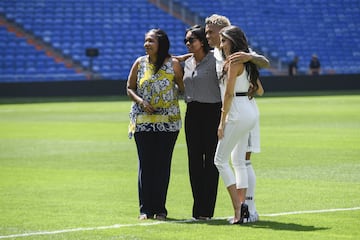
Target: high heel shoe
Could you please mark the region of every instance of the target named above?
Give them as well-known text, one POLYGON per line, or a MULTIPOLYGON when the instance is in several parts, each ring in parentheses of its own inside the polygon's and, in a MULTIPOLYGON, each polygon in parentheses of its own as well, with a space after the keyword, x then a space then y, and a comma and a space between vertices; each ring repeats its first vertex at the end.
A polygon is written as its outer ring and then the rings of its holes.
POLYGON ((244 203, 241 204, 240 213, 240 219, 238 220, 235 218, 230 219, 229 222, 231 224, 242 224, 244 223, 244 219, 248 220, 246 222, 250 221, 249 220, 250 214, 248 209, 248 205, 244 203))
POLYGON ((244 203, 242 203, 241 206, 240 217, 240 221, 239 219, 238 224, 243 224, 244 222, 244 218, 245 220, 246 218, 247 222, 250 216, 249 210, 248 209, 248 205, 244 203))

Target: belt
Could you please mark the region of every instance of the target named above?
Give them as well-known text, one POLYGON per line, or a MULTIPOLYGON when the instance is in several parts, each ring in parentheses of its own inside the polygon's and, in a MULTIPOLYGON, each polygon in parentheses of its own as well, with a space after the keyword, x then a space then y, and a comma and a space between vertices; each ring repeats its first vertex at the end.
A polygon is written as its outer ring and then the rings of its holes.
POLYGON ((236 91, 235 96, 246 96, 249 94, 246 92, 237 92, 236 91))

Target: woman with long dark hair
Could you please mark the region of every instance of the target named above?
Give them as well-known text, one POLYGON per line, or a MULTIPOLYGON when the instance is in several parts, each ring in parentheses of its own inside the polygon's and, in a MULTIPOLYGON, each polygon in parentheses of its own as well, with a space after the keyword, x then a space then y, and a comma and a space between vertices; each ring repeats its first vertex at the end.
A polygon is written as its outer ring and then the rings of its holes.
POLYGON ((139 162, 138 177, 138 192, 140 212, 139 220, 144 220, 150 218, 155 218, 159 220, 165 220, 168 212, 165 206, 168 187, 169 183, 171 162, 174 146, 181 127, 181 121, 180 110, 178 100, 178 91, 184 92, 183 78, 183 71, 179 62, 171 57, 169 53, 170 43, 167 35, 162 29, 152 29, 146 33, 144 45, 146 55, 138 58, 134 63, 129 74, 127 85, 127 94, 133 101, 130 113, 129 138, 134 136, 136 144, 139 162))
MULTIPOLYGON (((218 143, 214 162, 217 167, 231 198, 234 210, 234 217, 230 223, 244 223, 244 219, 249 217, 248 207, 245 202, 246 198, 246 192, 248 185, 248 179, 245 156, 247 151, 249 131, 255 126, 258 115, 250 103, 249 97, 254 96, 259 87, 257 81, 259 76, 259 72, 256 65, 251 62, 230 61, 223 67, 223 73, 220 79, 222 94, 222 102, 221 119, 218 128, 218 143), (236 146, 237 152, 235 157, 231 158, 231 154, 236 146), (232 168, 229 163, 230 157, 232 161, 232 168)), ((224 28, 220 32, 220 46, 224 58, 226 59, 232 54, 240 51, 245 52, 249 52, 249 46, 244 32, 239 28, 235 26, 229 26, 224 28)))

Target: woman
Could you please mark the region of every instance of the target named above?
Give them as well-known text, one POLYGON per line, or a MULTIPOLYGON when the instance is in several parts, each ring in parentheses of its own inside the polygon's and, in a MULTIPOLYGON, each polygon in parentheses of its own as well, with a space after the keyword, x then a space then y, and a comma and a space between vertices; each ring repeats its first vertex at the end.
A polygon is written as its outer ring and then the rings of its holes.
MULTIPOLYGON (((259 76, 259 72, 255 64, 249 62, 243 63, 238 61, 229 63, 224 66, 223 74, 220 80, 223 85, 222 90, 223 102, 221 118, 218 128, 218 136, 219 140, 214 160, 231 198, 234 210, 234 217, 231 221, 232 224, 238 223, 242 224, 245 218, 249 217, 248 207, 245 203, 246 197, 246 190, 248 186, 248 180, 245 157, 247 149, 249 132, 255 125, 258 115, 250 103, 249 96, 253 96, 258 88, 257 80, 259 76), (230 155, 236 146, 237 148, 237 157, 232 159, 232 169, 229 163, 230 155)), ((242 30, 234 26, 229 26, 224 28, 220 32, 220 37, 222 53, 224 58, 228 57, 233 53, 240 51, 249 52, 248 44, 245 35, 242 30)))
POLYGON ((217 127, 220 119, 221 109, 221 99, 218 79, 216 73, 216 62, 208 44, 205 33, 205 29, 199 25, 195 25, 187 30, 184 42, 192 56, 185 61, 184 74, 185 96, 185 101, 187 105, 185 120, 185 130, 188 153, 189 173, 193 197, 193 206, 192 215, 194 219, 201 220, 210 220, 213 216, 217 194, 219 174, 213 160, 215 153, 217 142, 217 127))
MULTIPOLYGON (((246 191, 246 199, 245 203, 247 204, 249 212, 249 217, 244 219, 244 223, 255 222, 259 220, 259 216, 255 204, 255 197, 256 177, 254 169, 251 162, 251 153, 260 153, 260 125, 259 118, 260 114, 254 97, 249 95, 250 102, 255 111, 257 115, 257 120, 255 125, 250 131, 248 137, 248 142, 246 155, 245 160, 246 158, 246 166, 248 178, 248 187, 246 191)), ((243 154, 241 145, 241 141, 240 144, 236 145, 231 154, 231 159, 235 159, 243 154)), ((264 92, 260 79, 257 80, 258 88, 255 93, 256 96, 262 96, 264 92)))
POLYGON ((178 102, 178 90, 184 91, 184 87, 182 79, 183 75, 183 71, 180 63, 176 60, 171 58, 169 53, 170 43, 167 35, 163 30, 157 29, 153 29, 146 33, 144 45, 146 55, 138 58, 133 65, 130 72, 127 83, 127 94, 134 102, 131 108, 130 116, 129 135, 130 139, 134 135, 137 148, 139 162, 138 183, 139 204, 140 208, 140 215, 139 219, 143 220, 154 217, 159 220, 165 220, 167 215, 167 210, 165 206, 170 174, 171 160, 174 147, 181 125, 180 109, 178 102))

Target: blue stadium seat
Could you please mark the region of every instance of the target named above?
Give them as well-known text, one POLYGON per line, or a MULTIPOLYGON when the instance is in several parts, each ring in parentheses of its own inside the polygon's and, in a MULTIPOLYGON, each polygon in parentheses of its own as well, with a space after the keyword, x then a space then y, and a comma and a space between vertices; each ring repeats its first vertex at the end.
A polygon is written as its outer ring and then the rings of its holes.
POLYGON ((292 51, 300 57, 299 68, 307 69, 312 54, 315 53, 319 56, 321 63, 324 68, 330 67, 338 73, 360 73, 360 58, 358 54, 360 51, 360 46, 359 42, 360 36, 360 3, 356 0, 316 1, 307 2, 294 0, 287 1, 283 0, 270 1, 258 0, 242 2, 244 1, 229 0, 225 2, 220 0, 209 1, 203 0, 194 2, 189 0, 177 0, 175 1, 186 6, 191 10, 197 12, 204 18, 214 13, 225 15, 231 20, 232 24, 239 26, 244 30, 256 49, 257 51, 264 49, 270 54, 276 52, 278 56, 285 64, 293 59, 286 55, 288 51, 292 51), (332 59, 329 55, 333 55, 332 59))
MULTIPOLYGON (((187 49, 182 42, 187 25, 145 0, 109 0, 105 1, 91 0, 74 2, 70 0, 54 1, 38 1, 18 0, 16 1, 0 1, 0 14, 15 22, 69 57, 82 63, 84 67, 89 67, 89 59, 85 54, 85 48, 90 47, 99 47, 100 54, 94 61, 95 69, 107 79, 126 79, 132 63, 139 56, 144 54, 143 44, 145 32, 152 28, 163 28, 168 34, 171 41, 171 53, 176 55, 186 53, 187 49)), ((295 54, 300 57, 299 68, 305 72, 312 53, 318 54, 325 71, 334 70, 338 73, 360 73, 360 6, 357 0, 344 0, 309 2, 278 0, 274 1, 256 0, 247 2, 234 0, 224 1, 220 0, 206 1, 174 0, 174 3, 180 4, 204 18, 214 13, 218 13, 228 16, 233 24, 243 28, 253 48, 283 62, 284 66, 295 54)), ((45 55, 44 51, 37 50, 22 38, 17 37, 0 25, 0 47, 4 55, 0 60, 0 81, 8 81, 12 75, 14 81, 36 80, 43 81, 82 79, 86 77, 45 55)), ((270 75, 271 72, 264 70, 261 74, 270 75)))

